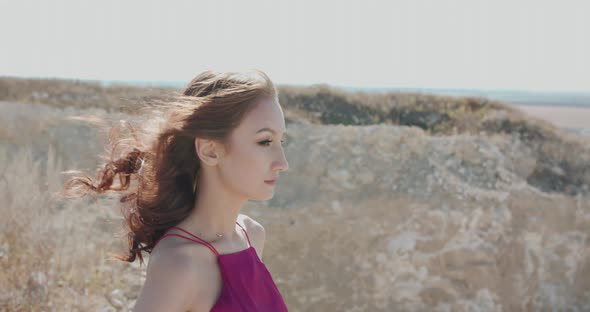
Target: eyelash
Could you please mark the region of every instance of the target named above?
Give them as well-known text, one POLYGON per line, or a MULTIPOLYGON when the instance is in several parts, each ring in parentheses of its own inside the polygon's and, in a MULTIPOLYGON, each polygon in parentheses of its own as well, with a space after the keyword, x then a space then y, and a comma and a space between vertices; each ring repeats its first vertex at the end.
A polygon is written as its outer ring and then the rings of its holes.
MULTIPOLYGON (((264 146, 270 146, 265 143, 269 143, 273 141, 271 140, 265 140, 260 142, 259 141, 259 145, 264 146)), ((281 140, 281 144, 284 144, 285 141, 283 140, 281 140)))

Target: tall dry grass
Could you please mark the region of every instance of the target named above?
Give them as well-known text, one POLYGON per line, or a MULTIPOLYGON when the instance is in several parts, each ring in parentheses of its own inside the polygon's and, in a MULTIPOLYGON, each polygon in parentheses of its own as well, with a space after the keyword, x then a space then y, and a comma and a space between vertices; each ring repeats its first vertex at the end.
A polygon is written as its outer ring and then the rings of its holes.
POLYGON ((170 99, 173 94, 179 91, 168 87, 140 87, 125 85, 118 85, 104 86, 97 82, 63 79, 26 79, 10 77, 0 77, 0 100, 10 102, 16 102, 25 104, 38 103, 60 108, 73 107, 80 109, 100 107, 110 112, 119 111, 130 113, 135 113, 138 106, 151 105, 154 101, 170 99))
POLYGON ((63 185, 65 177, 59 173, 66 169, 51 145, 46 154, 35 159, 30 146, 8 148, 0 144, 0 197, 2 201, 0 208, 0 286, 0 311, 114 311, 127 309, 139 291, 142 280, 142 268, 109 259, 109 252, 120 252, 124 250, 121 226, 114 199, 102 198, 98 201, 90 199, 67 202, 55 195, 63 185))

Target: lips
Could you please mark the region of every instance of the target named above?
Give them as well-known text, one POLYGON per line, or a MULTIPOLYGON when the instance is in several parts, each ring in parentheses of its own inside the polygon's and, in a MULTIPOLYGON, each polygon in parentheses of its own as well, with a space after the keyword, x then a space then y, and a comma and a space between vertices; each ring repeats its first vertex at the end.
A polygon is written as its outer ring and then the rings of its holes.
POLYGON ((276 180, 265 180, 264 182, 268 184, 275 184, 276 180))

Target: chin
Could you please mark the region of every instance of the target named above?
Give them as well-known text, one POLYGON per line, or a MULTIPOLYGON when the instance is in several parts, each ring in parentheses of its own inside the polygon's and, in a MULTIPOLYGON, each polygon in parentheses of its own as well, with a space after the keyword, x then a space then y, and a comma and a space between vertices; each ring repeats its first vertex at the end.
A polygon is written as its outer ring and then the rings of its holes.
POLYGON ((274 196, 274 192, 271 193, 264 196, 259 196, 256 200, 262 201, 266 201, 272 199, 274 196))

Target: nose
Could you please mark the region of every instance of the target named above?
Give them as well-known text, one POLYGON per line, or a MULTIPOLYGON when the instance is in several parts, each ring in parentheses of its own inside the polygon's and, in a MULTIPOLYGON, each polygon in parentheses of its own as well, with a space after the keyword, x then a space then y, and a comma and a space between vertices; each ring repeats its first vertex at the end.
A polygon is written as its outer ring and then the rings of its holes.
POLYGON ((287 171, 289 169, 289 165, 287 160, 283 149, 281 147, 280 157, 279 161, 278 161, 274 163, 274 167, 273 169, 279 172, 287 171))

